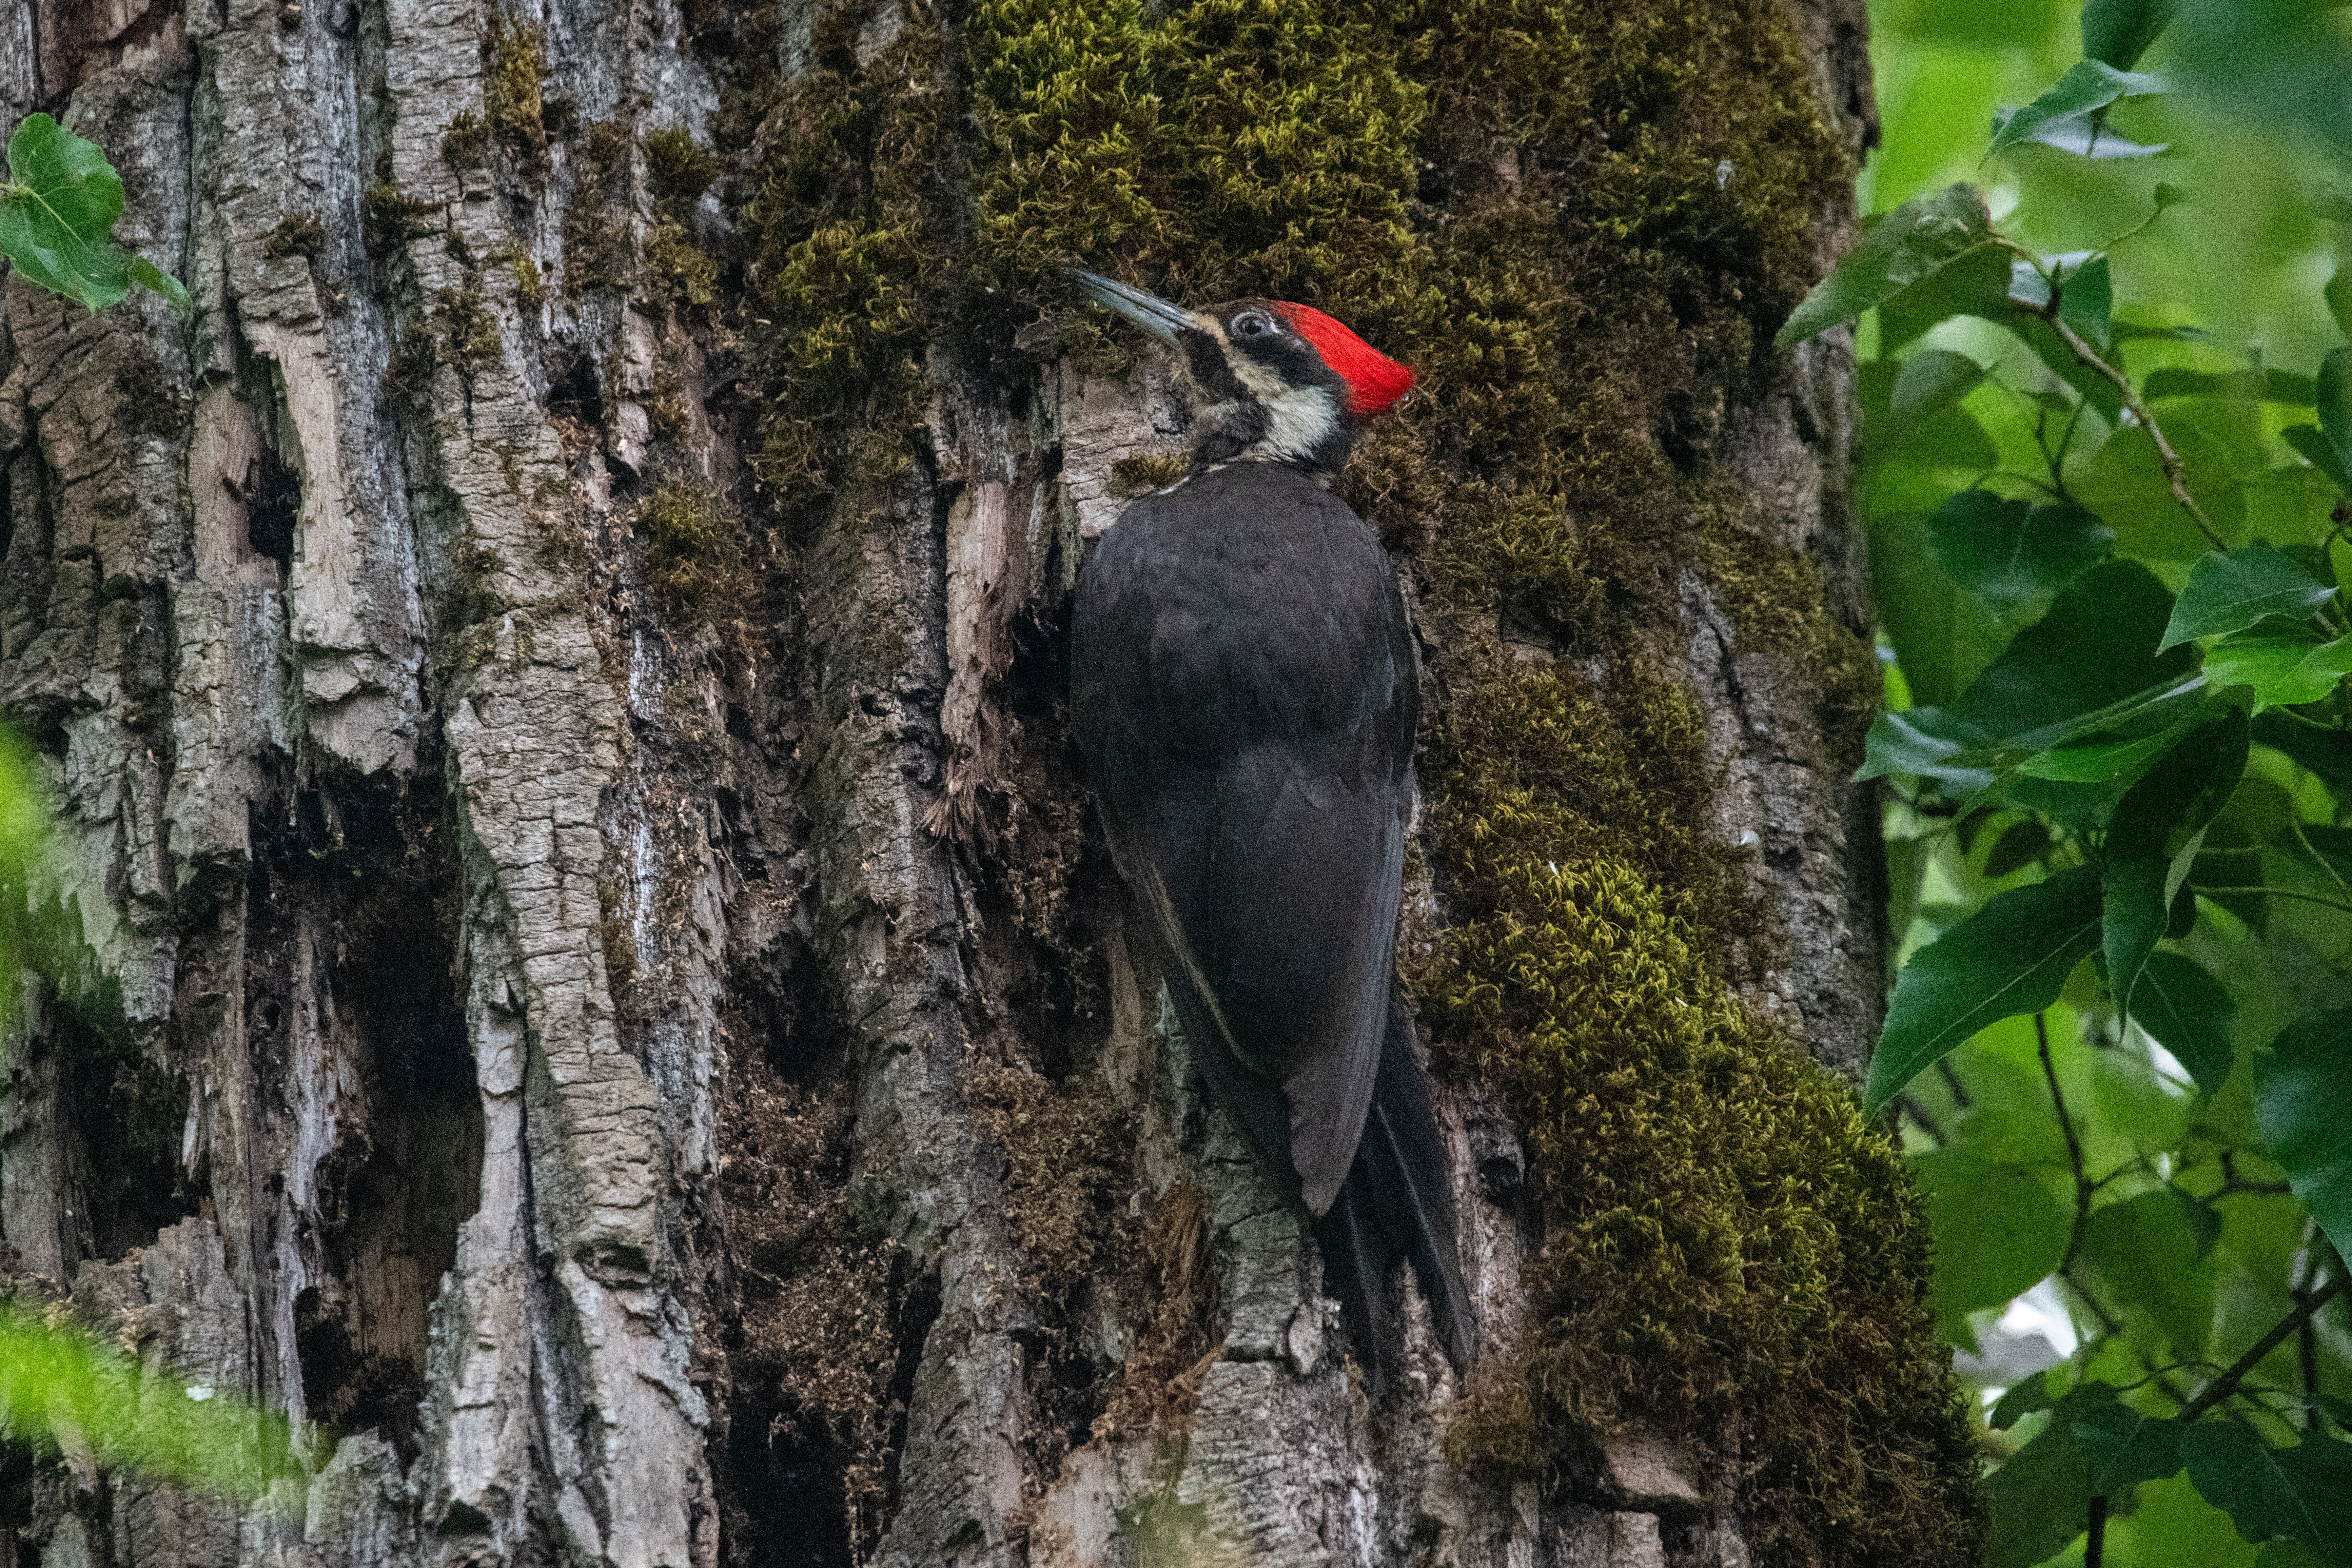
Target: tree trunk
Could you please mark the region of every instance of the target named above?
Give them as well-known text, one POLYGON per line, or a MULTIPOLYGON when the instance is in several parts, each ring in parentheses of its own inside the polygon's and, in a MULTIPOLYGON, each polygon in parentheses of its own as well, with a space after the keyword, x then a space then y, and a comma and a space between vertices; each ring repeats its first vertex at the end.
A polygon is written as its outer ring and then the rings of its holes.
POLYGON ((1483 0, 1357 8, 1317 0, 777 0, 732 10, 718 0, 0 0, 0 107, 58 113, 123 169, 126 241, 189 280, 192 321, 142 298, 100 319, 20 282, 6 288, 0 706, 41 752, 78 942, 23 995, 0 1137, 0 1233, 14 1281, 164 1368, 318 1422, 310 1479, 248 1507, 108 1465, 84 1444, 7 1462, 0 1555, 34 1563, 1685 1564, 1974 1562, 1973 1456, 1925 1300, 1925 1233, 1890 1142, 1849 1108, 1885 988, 1875 797, 1847 783, 1875 683, 1859 528, 1847 501, 1855 374, 1843 340, 1776 356, 1769 333, 1850 228, 1852 161, 1872 132, 1861 0, 1483 0), (1371 1407, 1309 1240, 1268 1195, 1194 1078, 1086 801, 1066 732, 1066 605, 1086 542, 1173 468, 1186 416, 1160 361, 1080 307, 1055 269, 1083 260, 1195 301, 1259 292, 1318 302, 1422 370, 1424 389, 1339 484, 1394 552, 1424 647, 1423 816, 1408 873, 1407 961, 1453 1151, 1482 1352, 1458 1374, 1408 1296, 1413 1372, 1371 1407))

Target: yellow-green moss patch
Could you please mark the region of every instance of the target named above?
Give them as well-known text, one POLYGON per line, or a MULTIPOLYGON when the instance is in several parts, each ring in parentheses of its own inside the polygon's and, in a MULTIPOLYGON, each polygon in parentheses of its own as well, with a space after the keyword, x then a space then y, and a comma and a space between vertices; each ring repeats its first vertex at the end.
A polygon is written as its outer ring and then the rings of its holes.
POLYGON ((544 42, 539 26, 491 9, 485 33, 483 90, 487 128, 520 166, 535 173, 542 171, 548 155, 541 86, 547 75, 544 42))
POLYGON ((723 626, 741 618, 755 587, 749 561, 750 538, 739 509, 722 493, 698 478, 679 471, 660 476, 637 510, 637 527, 646 541, 646 572, 667 609, 673 616, 696 616, 723 626))
POLYGON ((1367 445, 1339 488, 1412 567, 1439 666, 1424 733, 1432 873, 1454 928, 1413 977, 1451 1069, 1482 1075, 1512 1100, 1533 1151, 1549 1244, 1528 1268, 1528 1332, 1479 1372, 1452 1442, 1457 1459, 1521 1474, 1541 1468, 1556 1425, 1641 1420, 1736 1458, 1746 1538, 1763 1562, 1971 1563, 1980 1526, 1974 1453, 1926 1302, 1926 1230, 1891 1142, 1854 1118, 1851 1090, 1738 1001, 1735 966, 1765 924, 1706 822, 1717 771, 1695 700, 1678 685, 1684 574, 1703 572, 1742 639, 1817 681, 1832 746, 1849 742, 1867 703, 1861 640, 1836 622, 1811 563, 1758 543, 1707 504, 1722 484, 1714 447, 1731 413, 1778 393, 1786 367, 1762 347, 1816 273, 1819 230, 1852 177, 1780 0, 1178 0, 1165 6, 977 0, 954 34, 920 20, 863 65, 850 48, 866 8, 836 5, 818 16, 806 74, 726 118, 763 150, 743 230, 770 416, 759 471, 807 512, 907 461, 924 391, 920 344, 967 341, 1013 364, 1013 334, 1045 312, 1064 350, 1090 361, 1122 352, 1057 274, 1080 262, 1192 300, 1262 292, 1320 304, 1417 369, 1417 396, 1367 445), (971 211, 940 195, 969 179, 971 211), (976 139, 942 133, 968 113, 976 139))

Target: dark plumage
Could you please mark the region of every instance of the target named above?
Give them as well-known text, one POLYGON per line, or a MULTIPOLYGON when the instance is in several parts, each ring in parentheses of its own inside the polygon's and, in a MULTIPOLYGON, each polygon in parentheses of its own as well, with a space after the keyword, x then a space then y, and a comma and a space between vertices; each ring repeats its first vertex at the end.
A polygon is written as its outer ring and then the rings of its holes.
MULTIPOLYGON (((1318 1229, 1332 1286, 1380 1383, 1396 1359, 1385 1296, 1395 1263, 1409 1258, 1418 1268, 1453 1356, 1465 1361, 1471 1334, 1443 1150, 1393 973, 1402 859, 1412 804, 1418 660, 1388 555, 1364 523, 1318 482, 1351 447, 1373 402, 1356 377, 1339 375, 1282 305, 1244 301, 1150 327, 1179 345, 1196 403, 1194 469, 1175 486, 1137 500, 1095 546, 1079 576, 1074 623, 1072 713, 1116 859, 1130 885, 1204 1078, 1276 1191, 1318 1229)), ((1407 378, 1326 317, 1314 319, 1380 365, 1407 378)))

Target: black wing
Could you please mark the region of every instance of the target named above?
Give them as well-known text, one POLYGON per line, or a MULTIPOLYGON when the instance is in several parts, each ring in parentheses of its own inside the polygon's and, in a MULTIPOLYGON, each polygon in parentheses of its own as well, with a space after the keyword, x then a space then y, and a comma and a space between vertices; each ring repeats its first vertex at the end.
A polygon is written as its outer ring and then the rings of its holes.
POLYGON ((1080 581, 1074 628, 1073 713, 1119 867, 1136 892, 1205 1075, 1278 1189, 1318 1216, 1331 1206, 1355 1157, 1379 1069, 1391 976, 1416 694, 1412 647, 1394 577, 1376 540, 1343 504, 1288 470, 1242 464, 1137 503, 1097 545, 1080 581))

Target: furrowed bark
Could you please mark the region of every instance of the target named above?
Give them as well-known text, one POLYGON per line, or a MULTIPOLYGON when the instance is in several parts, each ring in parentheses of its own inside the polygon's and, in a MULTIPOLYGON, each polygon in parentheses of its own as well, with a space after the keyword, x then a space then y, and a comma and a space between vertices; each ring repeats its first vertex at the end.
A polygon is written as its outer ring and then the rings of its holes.
MULTIPOLYGON (((47 110, 106 147, 130 187, 122 239, 189 280, 192 321, 141 296, 103 319, 11 281, 0 380, 0 712, 35 742, 54 802, 72 962, 26 977, 0 1123, 0 1258, 8 1286, 134 1348, 144 1363, 318 1423, 310 1479, 243 1508, 75 1447, 34 1461, 0 1547, 21 1563, 196 1564, 1235 1563, 1727 1564, 1748 1561, 1735 1469, 1644 1428, 1554 1434, 1556 1464, 1536 1478, 1454 1467, 1442 1447, 1464 1387, 1411 1299, 1411 1375, 1370 1409, 1312 1244, 1267 1193, 1196 1081, 1087 805, 1063 714, 1067 595, 1087 543, 1181 442, 1184 414, 1157 358, 1107 374, 1097 358, 933 323, 904 456, 799 472, 761 449, 761 321, 739 267, 701 299, 678 245, 723 254, 755 199, 756 151, 793 130, 772 119, 702 199, 667 205, 656 132, 710 142, 734 49, 770 49, 787 89, 843 23, 804 0, 725 22, 667 0, 558 0, 504 11, 431 0, 153 0, 96 9, 0 3, 0 110, 47 110)), ((1874 798, 1853 787, 1802 647, 1759 635, 1696 566, 1643 636, 1695 697, 1727 780, 1706 809, 1768 917, 1738 971, 1747 998, 1832 1068, 1860 1069, 1884 987, 1874 798)), ((1859 530, 1843 488, 1855 421, 1850 356, 1824 345, 1706 429, 1732 498, 1715 543, 1803 560, 1801 616, 1867 627, 1859 530)), ((1545 1223, 1512 1110, 1494 1087, 1449 1069, 1439 1085, 1486 1352, 1508 1350, 1545 1223)), ((1791 4, 1832 121, 1857 145, 1869 119, 1859 4, 1791 4)), ((852 17, 859 60, 929 30, 947 61, 907 88, 958 101, 960 8, 878 4, 852 17)), ((1444 621, 1411 579, 1439 687, 1508 640, 1444 621)), ((1423 937, 1449 919, 1443 888, 1409 886, 1423 937)))

